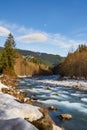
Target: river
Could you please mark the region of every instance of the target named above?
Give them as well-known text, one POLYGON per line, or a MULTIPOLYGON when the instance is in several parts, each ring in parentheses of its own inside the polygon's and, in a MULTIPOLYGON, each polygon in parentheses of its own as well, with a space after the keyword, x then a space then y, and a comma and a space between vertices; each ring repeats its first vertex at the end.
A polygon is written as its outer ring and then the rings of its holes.
POLYGON ((30 93, 33 99, 37 99, 37 102, 43 104, 43 106, 48 107, 52 105, 54 105, 59 109, 56 111, 49 111, 49 114, 55 122, 58 125, 65 128, 65 130, 87 130, 87 92, 82 92, 69 87, 62 86, 54 84, 54 82, 58 80, 58 76, 54 76, 54 75, 52 76, 44 76, 36 77, 24 78, 20 79, 19 85, 19 89, 27 90, 28 93, 29 91, 29 95, 30 97, 30 93), (72 115, 74 117, 70 120, 68 120, 62 121, 59 117, 59 115, 63 113, 68 113, 72 115), (44 82, 46 81, 51 81, 49 82, 44 82), (51 89, 46 89, 49 88, 51 89))

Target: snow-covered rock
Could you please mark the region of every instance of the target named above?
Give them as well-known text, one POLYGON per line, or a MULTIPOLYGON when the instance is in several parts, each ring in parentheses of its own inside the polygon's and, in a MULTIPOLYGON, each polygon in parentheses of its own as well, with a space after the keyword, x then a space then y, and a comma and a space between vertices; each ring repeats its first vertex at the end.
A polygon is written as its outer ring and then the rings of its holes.
POLYGON ((30 118, 28 119, 32 122, 34 120, 40 119, 43 115, 38 109, 39 109, 39 107, 33 106, 29 104, 21 103, 17 102, 16 99, 15 97, 14 99, 14 97, 7 94, 2 94, 4 93, 0 92, 0 119, 5 119, 20 118, 18 117, 25 118, 30 118))
POLYGON ((25 120, 21 118, 16 118, 14 119, 4 120, 0 120, 0 130, 39 130, 31 124, 25 120))

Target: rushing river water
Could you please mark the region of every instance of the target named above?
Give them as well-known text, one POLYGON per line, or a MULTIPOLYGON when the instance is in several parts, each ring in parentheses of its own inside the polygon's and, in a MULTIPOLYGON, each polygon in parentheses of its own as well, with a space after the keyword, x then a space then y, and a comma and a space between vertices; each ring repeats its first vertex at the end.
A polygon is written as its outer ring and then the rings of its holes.
MULTIPOLYGON (((73 89, 69 87, 66 87, 53 84, 54 81, 57 80, 58 77, 56 76, 39 76, 41 77, 26 78, 22 78, 20 81, 20 83, 19 88, 22 89, 26 90, 30 93, 31 93, 32 97, 33 98, 37 99, 38 104, 39 103, 42 103, 45 107, 49 107, 49 106, 53 105, 57 106, 58 110, 56 111, 49 111, 49 113, 50 115, 57 125, 58 125, 65 128, 65 130, 87 130, 87 93, 85 92, 81 92, 73 89), (68 113, 72 115, 73 117, 72 119, 67 121, 68 120, 62 121, 60 120, 59 115, 63 113, 68 113), (48 81, 52 81, 49 83, 44 82, 47 80, 48 81), (47 86, 49 88, 50 86, 50 90, 47 90, 47 86)), ((30 94, 28 95, 30 96, 30 94)))

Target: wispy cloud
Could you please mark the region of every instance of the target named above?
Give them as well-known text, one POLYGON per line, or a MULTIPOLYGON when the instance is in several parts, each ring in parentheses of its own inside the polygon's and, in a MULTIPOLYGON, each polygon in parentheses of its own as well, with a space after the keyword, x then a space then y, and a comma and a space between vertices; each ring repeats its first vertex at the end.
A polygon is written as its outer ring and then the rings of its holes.
POLYGON ((65 48, 63 49, 70 48, 72 46, 76 47, 75 48, 80 44, 82 44, 87 43, 85 40, 76 40, 69 38, 66 36, 62 35, 58 33, 56 34, 51 34, 47 36, 49 36, 48 40, 49 38, 48 42, 55 45, 60 47, 61 48, 65 48))
POLYGON ((78 45, 81 44, 87 43, 87 41, 83 40, 75 40, 67 37, 61 34, 57 33, 55 34, 43 32, 37 31, 36 33, 36 29, 34 33, 34 29, 32 33, 31 31, 29 34, 25 35, 23 35, 17 38, 17 40, 25 43, 30 43, 28 44, 33 43, 39 43, 37 42, 42 43, 49 44, 49 46, 52 45, 54 45, 54 47, 58 47, 60 49, 69 49, 73 46, 75 48, 77 48, 78 45))
POLYGON ((0 36, 7 36, 10 32, 7 28, 0 26, 0 36))
MULTIPOLYGON (((10 32, 12 32, 14 34, 16 42, 17 42, 19 46, 18 45, 19 49, 22 45, 25 46, 25 49, 27 45, 28 47, 28 44, 24 44, 24 43, 28 43, 30 44, 35 43, 39 44, 37 43, 43 44, 48 47, 48 44, 50 48, 51 45, 55 47, 53 48, 58 48, 58 49, 63 51, 67 49, 68 50, 73 46, 74 48, 78 48, 76 47, 80 44, 85 44, 83 43, 87 44, 87 40, 77 40, 80 38, 76 39, 72 38, 68 36, 60 34, 61 33, 50 33, 44 32, 40 30, 36 30, 32 28, 26 28, 23 24, 22 26, 17 24, 8 23, 4 21, 0 21, 0 36, 2 36, 6 35, 10 32)), ((75 34, 75 36, 77 32, 78 33, 77 31, 75 34)))
POLYGON ((29 43, 36 42, 46 42, 47 40, 47 36, 45 34, 41 33, 30 33, 32 34, 25 35, 18 38, 18 40, 29 43))

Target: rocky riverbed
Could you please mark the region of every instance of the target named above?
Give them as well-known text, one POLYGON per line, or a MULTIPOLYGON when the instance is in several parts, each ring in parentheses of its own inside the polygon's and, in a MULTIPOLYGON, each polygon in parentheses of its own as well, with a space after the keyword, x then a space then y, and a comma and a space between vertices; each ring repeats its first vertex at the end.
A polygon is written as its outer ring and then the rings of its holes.
MULTIPOLYGON (((61 130, 63 129, 59 127, 55 125, 55 124, 52 120, 48 114, 48 111, 46 109, 35 106, 35 105, 33 106, 31 101, 31 105, 30 102, 27 102, 27 104, 24 102, 26 98, 27 101, 27 98, 23 97, 23 95, 20 90, 16 90, 15 87, 13 90, 13 87, 8 85, 9 86, 6 86, 0 82, 0 130, 15 130, 19 129, 24 130, 30 130, 28 129, 33 130, 61 130), (20 97, 24 98, 24 100, 20 101, 20 97)), ((4 81, 5 83, 5 80, 4 81)))
POLYGON ((87 81, 85 80, 73 80, 75 79, 58 80, 58 76, 52 75, 53 76, 49 76, 29 77, 27 79, 27 77, 20 79, 20 83, 18 88, 21 90, 26 91, 28 95, 27 96, 31 98, 35 102, 41 103, 42 105, 43 106, 49 109, 49 113, 52 118, 58 126, 63 127, 67 130, 87 130, 87 92, 85 88, 85 91, 77 89, 73 87, 76 84, 81 84, 83 87, 84 90, 84 87, 87 88, 86 83, 87 85, 87 81), (62 113, 64 118, 65 119, 62 119, 60 118, 62 113), (67 118, 64 116, 68 116, 67 118), (71 117, 73 118, 68 118, 71 117), (56 107, 53 107, 54 106, 56 107), (67 114, 69 115, 66 115, 67 114))

